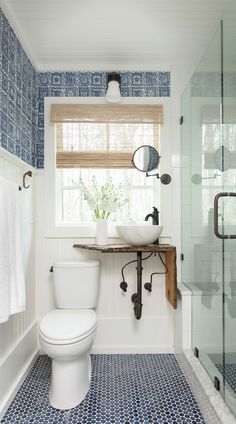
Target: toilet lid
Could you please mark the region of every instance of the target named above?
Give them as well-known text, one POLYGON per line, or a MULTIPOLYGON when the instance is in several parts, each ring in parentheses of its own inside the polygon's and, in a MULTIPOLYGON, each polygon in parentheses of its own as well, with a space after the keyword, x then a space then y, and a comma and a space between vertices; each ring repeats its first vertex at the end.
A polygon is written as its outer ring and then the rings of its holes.
POLYGON ((40 324, 40 331, 42 335, 48 339, 53 341, 66 342, 72 342, 85 336, 90 334, 94 330, 96 326, 96 315, 94 310, 90 309, 70 310, 60 309, 56 309, 48 313, 42 320, 40 324))

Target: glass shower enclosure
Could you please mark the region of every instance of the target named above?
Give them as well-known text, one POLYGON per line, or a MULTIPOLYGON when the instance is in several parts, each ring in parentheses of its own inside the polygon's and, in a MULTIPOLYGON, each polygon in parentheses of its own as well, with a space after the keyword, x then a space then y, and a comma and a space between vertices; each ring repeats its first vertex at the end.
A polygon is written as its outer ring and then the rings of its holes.
POLYGON ((236 416, 236 6, 234 2, 220 23, 215 35, 185 90, 182 96, 182 113, 183 117, 182 130, 182 251, 183 255, 182 270, 182 282, 192 290, 192 349, 212 379, 213 383, 236 416))

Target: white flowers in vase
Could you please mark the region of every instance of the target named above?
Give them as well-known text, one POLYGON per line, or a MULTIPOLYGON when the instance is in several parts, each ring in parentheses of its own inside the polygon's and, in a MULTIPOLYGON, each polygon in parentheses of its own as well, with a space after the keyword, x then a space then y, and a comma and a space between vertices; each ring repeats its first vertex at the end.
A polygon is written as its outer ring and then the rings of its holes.
POLYGON ((80 177, 79 186, 84 198, 87 202, 89 206, 93 211, 96 219, 102 219, 107 220, 111 214, 117 212, 128 200, 124 195, 121 184, 117 185, 114 185, 111 176, 108 180, 104 185, 99 186, 95 176, 93 174, 92 180, 92 184, 89 188, 80 177))

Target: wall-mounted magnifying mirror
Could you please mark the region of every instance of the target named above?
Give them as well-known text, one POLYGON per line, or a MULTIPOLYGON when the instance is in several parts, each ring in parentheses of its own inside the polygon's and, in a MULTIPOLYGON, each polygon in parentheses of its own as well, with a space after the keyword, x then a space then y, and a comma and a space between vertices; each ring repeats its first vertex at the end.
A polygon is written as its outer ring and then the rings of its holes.
POLYGON ((214 161, 217 169, 221 171, 227 171, 231 166, 231 153, 228 148, 224 146, 220 146, 216 151, 214 155, 214 161))
POLYGON ((158 167, 160 160, 161 157, 158 152, 153 146, 147 145, 143 145, 136 149, 133 155, 132 160, 134 167, 138 170, 146 173, 146 177, 147 177, 155 176, 160 179, 161 183, 165 185, 169 184, 171 182, 171 178, 169 174, 164 174, 160 177, 158 173, 153 174, 149 174, 147 173, 151 171, 158 167))
POLYGON ((148 145, 143 145, 136 149, 133 155, 132 159, 133 165, 134 163, 135 168, 142 172, 148 172, 158 167, 160 161, 160 157, 159 154, 156 149, 152 146, 148 145))

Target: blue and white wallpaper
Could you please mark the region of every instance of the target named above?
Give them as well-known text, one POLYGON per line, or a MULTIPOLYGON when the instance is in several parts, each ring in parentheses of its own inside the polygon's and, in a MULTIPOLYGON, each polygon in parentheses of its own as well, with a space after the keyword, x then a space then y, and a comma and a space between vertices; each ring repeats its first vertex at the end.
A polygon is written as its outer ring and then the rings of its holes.
POLYGON ((36 73, 29 59, 3 13, 0 8, 0 145, 26 162, 35 166, 35 149, 37 137, 37 132, 36 111, 37 107, 36 98, 36 73))
MULTIPOLYGON (((72 97, 101 97, 105 95, 107 80, 107 72, 36 72, 34 68, 11 27, 1 9, 0 10, 0 125, 0 145, 33 166, 42 169, 44 165, 44 98, 50 96, 59 97, 63 96, 72 97)), ((170 72, 121 72, 121 94, 125 97, 170 97, 170 72)))

